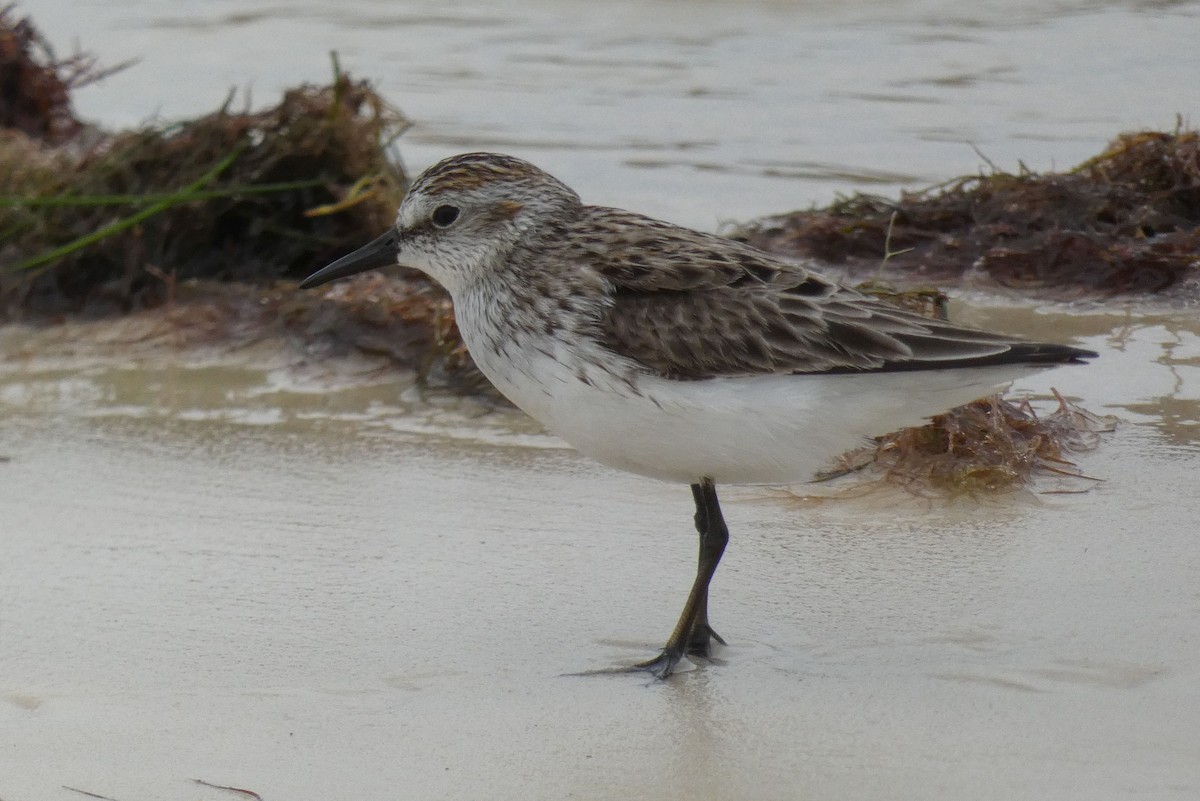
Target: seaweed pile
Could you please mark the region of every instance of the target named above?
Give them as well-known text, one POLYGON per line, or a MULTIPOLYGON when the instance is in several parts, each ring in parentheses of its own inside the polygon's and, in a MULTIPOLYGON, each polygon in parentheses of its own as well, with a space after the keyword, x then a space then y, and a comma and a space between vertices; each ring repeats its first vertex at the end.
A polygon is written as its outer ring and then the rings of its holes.
POLYGON ((81 53, 60 61, 29 20, 16 20, 9 7, 0 10, 0 133, 0 307, 0 319, 49 324, 72 315, 100 316, 154 310, 161 319, 141 330, 154 342, 167 329, 177 345, 236 346, 264 337, 285 336, 307 350, 333 355, 355 352, 375 354, 466 391, 478 391, 482 382, 457 334, 448 297, 419 272, 360 276, 318 292, 295 292, 295 279, 374 238, 391 223, 408 181, 391 146, 409 123, 368 84, 341 73, 335 56, 333 82, 327 86, 303 86, 287 91, 277 106, 259 111, 231 111, 232 95, 218 110, 194 119, 111 133, 87 128, 71 112, 70 89, 112 73, 98 68, 94 57, 81 53))
POLYGON ((768 217, 738 229, 731 236, 773 253, 840 265, 851 275, 876 270, 887 253, 889 274, 902 281, 953 283, 969 272, 973 281, 983 278, 1001 286, 1062 298, 1161 293, 1200 273, 1200 132, 1179 126, 1172 132, 1138 132, 1119 135, 1103 152, 1065 173, 1001 172, 961 178, 923 191, 903 194, 896 200, 860 193, 824 208, 768 217))
POLYGON ((1031 485, 1039 476, 1051 476, 1062 480, 1063 492, 1079 491, 1095 480, 1083 474, 1067 456, 1097 447, 1101 435, 1115 429, 1116 418, 1092 414, 1055 393, 1059 408, 1047 415, 1038 415, 1027 400, 1014 401, 995 396, 981 399, 933 417, 927 425, 900 430, 877 438, 874 443, 843 455, 837 467, 817 477, 825 481, 869 468, 875 478, 920 493, 934 491, 949 496, 992 494, 1014 491, 1031 485))
POLYGON ((81 54, 65 60, 58 60, 49 44, 28 19, 15 20, 11 4, 0 9, 0 129, 19 131, 29 137, 53 144, 60 144, 74 138, 84 126, 73 114, 70 101, 70 91, 86 82, 96 71, 95 60, 81 54))
POLYGON ((232 95, 220 109, 195 119, 116 133, 83 135, 65 94, 81 65, 80 57, 58 62, 26 19, 15 23, 8 8, 0 16, 4 106, 23 123, 0 134, 0 282, 0 309, 9 316, 125 311, 164 303, 176 282, 198 279, 266 284, 276 279, 300 277, 317 265, 374 237, 389 225, 407 182, 389 148, 408 122, 366 83, 341 73, 334 59, 334 80, 329 86, 303 86, 288 91, 277 106, 258 112, 230 110, 232 95))

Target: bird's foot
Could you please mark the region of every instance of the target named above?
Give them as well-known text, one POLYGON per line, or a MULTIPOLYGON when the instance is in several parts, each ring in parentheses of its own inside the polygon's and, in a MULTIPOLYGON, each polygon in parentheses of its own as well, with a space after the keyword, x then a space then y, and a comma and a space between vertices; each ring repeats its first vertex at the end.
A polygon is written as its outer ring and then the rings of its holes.
POLYGON ((651 659, 628 666, 596 669, 567 675, 577 676, 622 674, 629 673, 648 673, 658 679, 665 679, 671 675, 685 655, 706 659, 713 659, 713 641, 725 647, 726 641, 705 621, 700 621, 694 625, 686 647, 681 648, 668 643, 659 655, 651 659))
POLYGON ((683 656, 682 652, 670 649, 664 649, 657 657, 625 668, 625 672, 645 672, 660 680, 665 679, 671 675, 683 656))
POLYGON ((712 657, 712 640, 723 646, 727 643, 707 622, 697 622, 693 628, 686 651, 689 656, 697 656, 707 658, 712 657))
POLYGON ((565 675, 576 676, 610 675, 634 673, 649 673, 656 679, 665 679, 671 675, 685 654, 678 650, 664 649, 657 657, 643 662, 636 663, 632 665, 597 669, 568 674, 565 675))

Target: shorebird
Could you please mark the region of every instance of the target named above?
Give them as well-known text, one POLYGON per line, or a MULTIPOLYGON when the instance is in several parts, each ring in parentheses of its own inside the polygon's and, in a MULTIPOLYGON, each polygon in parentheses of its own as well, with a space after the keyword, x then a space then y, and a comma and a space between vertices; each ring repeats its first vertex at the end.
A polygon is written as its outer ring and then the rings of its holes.
POLYGON ((1093 358, 1096 353, 1067 345, 1035 342, 919 316, 750 246, 619 209, 585 205, 570 187, 526 161, 494 153, 468 153, 443 160, 419 175, 402 201, 394 227, 372 242, 309 276, 300 287, 312 287, 363 271, 400 264, 420 269, 448 290, 463 339, 479 368, 507 398, 577 450, 611 467, 692 487, 700 548, 696 576, 680 616, 659 656, 628 668, 666 678, 686 654, 707 658, 718 636, 708 621, 708 588, 729 539, 715 487, 719 484, 789 483, 805 479, 869 435, 884 433, 985 395, 1030 370, 1093 358))

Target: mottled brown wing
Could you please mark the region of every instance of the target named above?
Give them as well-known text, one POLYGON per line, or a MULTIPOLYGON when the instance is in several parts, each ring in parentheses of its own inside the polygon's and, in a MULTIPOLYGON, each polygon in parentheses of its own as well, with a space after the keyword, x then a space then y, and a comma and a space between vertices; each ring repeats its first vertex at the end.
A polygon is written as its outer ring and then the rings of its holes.
POLYGON ((676 379, 699 379, 717 376, 929 369, 1011 363, 1063 362, 1091 354, 1065 346, 1040 344, 929 319, 875 299, 745 245, 679 228, 618 210, 590 209, 607 230, 602 248, 589 249, 586 260, 612 288, 612 301, 600 326, 606 346, 660 374, 676 379))

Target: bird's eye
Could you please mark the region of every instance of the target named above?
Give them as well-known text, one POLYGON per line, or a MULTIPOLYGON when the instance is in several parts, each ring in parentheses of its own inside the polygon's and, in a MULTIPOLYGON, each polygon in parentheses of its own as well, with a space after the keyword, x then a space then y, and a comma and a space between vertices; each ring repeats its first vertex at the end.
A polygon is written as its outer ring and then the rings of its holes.
POLYGON ((451 205, 440 205, 433 210, 431 217, 432 222, 435 226, 444 228, 450 225, 456 221, 460 215, 460 209, 451 205))

